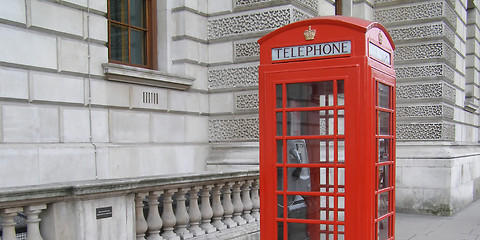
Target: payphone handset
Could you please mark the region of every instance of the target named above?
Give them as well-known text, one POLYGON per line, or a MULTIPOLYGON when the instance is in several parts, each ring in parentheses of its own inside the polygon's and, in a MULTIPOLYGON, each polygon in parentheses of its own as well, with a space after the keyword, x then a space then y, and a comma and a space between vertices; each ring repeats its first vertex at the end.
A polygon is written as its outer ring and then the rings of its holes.
MULTIPOLYGON (((295 168, 288 168, 287 174, 288 180, 288 191, 309 192, 311 189, 310 172, 309 168, 303 167, 297 167, 295 168)), ((308 164, 308 156, 305 139, 300 139, 298 140, 288 140, 287 143, 288 163, 295 164, 308 164)))

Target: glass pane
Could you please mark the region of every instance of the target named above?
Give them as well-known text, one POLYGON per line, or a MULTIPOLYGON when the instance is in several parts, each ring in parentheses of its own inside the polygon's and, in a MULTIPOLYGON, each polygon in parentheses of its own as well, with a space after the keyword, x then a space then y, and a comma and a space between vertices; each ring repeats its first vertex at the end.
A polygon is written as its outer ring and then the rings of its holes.
POLYGON ((128 53, 128 28, 115 24, 111 23, 110 34, 110 49, 111 59, 114 60, 124 62, 129 62, 128 53))
POLYGON ((287 89, 287 107, 291 108, 302 107, 333 106, 333 81, 326 81, 322 82, 301 83, 289 84, 286 85, 287 89))
POLYGON ((287 136, 313 135, 333 135, 334 125, 334 119, 333 110, 323 110, 321 111, 313 111, 291 112, 287 112, 287 136))
POLYGON ((383 192, 378 195, 378 213, 377 218, 379 218, 389 213, 389 193, 391 192, 383 192))
POLYGON ((284 222, 277 222, 277 239, 280 240, 284 240, 284 222))
POLYGON ((277 163, 283 163, 283 140, 277 140, 276 143, 277 143, 276 148, 277 146, 277 163))
POLYGON ((390 160, 389 157, 390 151, 389 153, 390 145, 390 140, 388 139, 378 139, 378 161, 381 162, 389 161, 390 160))
POLYGON ((378 167, 378 190, 384 189, 385 188, 390 187, 390 180, 389 176, 390 174, 390 170, 389 165, 384 165, 386 166, 382 166, 378 167))
POLYGON ((338 163, 345 163, 345 143, 343 139, 339 139, 338 142, 338 154, 337 159, 338 157, 338 163))
POLYGON ((282 115, 283 116, 282 112, 278 112, 276 113, 277 127, 277 136, 282 136, 283 134, 283 127, 282 122, 283 124, 283 119, 282 115))
POLYGON ((390 113, 386 112, 379 111, 378 114, 378 131, 379 135, 390 135, 390 113))
POLYGON ((345 221, 345 197, 338 197, 338 207, 337 205, 338 210, 337 215, 338 213, 337 220, 340 221, 345 221))
POLYGON ((344 110, 338 110, 337 114, 338 120, 338 135, 343 135, 345 134, 344 117, 344 110))
POLYGON ((330 221, 334 221, 335 212, 334 205, 334 196, 318 196, 296 195, 288 195, 287 198, 289 199, 288 206, 288 218, 293 219, 304 219, 315 220, 330 221))
POLYGON ((276 108, 282 108, 283 104, 282 90, 282 86, 283 85, 280 84, 276 85, 276 108))
POLYGON ((390 87, 387 85, 380 83, 378 83, 378 106, 385 108, 391 108, 390 105, 390 87))
POLYGON ((128 0, 110 0, 109 11, 110 15, 110 19, 116 21, 128 24, 128 0))
POLYGON ((338 168, 338 181, 337 183, 340 188, 340 186, 344 187, 345 185, 345 168, 338 168))
POLYGON ((131 43, 130 47, 131 51, 131 63, 133 64, 142 65, 146 65, 146 33, 143 31, 132 30, 131 33, 131 43))
MULTIPOLYGON (((320 163, 334 163, 334 143, 333 139, 298 139, 296 140, 287 140, 287 149, 288 163, 297 164, 320 163)), ((279 143, 278 142, 277 147, 279 143)))
POLYGON ((388 240, 389 238, 389 226, 390 218, 387 218, 382 220, 377 223, 378 229, 378 240, 388 240))
MULTIPOLYGON (((286 223, 288 227, 288 238, 285 239, 292 240, 301 240, 310 239, 309 234, 309 232, 315 232, 314 228, 315 229, 319 229, 318 224, 295 223, 294 223, 286 223)), ((285 238, 280 238, 283 239, 285 238)))
POLYGON ((335 168, 313 167, 287 167, 287 191, 304 192, 334 192, 335 174, 335 168))
POLYGON ((278 167, 277 170, 277 190, 279 191, 283 191, 283 179, 284 177, 283 173, 283 169, 282 167, 278 167))
POLYGON ((146 4, 145 0, 130 0, 130 25, 131 25, 139 27, 146 28, 146 8, 145 4, 146 4))
POLYGON ((345 102, 344 95, 344 80, 337 80, 337 105, 342 106, 344 105, 344 100, 345 102))
POLYGON ((283 211, 285 203, 284 202, 284 195, 277 195, 277 217, 279 218, 283 218, 284 214, 284 211, 283 211))

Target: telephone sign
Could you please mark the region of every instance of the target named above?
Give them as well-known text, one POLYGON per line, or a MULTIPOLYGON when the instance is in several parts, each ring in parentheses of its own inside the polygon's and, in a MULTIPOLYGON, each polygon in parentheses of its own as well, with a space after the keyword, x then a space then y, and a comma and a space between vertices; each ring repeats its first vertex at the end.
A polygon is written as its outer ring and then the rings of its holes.
POLYGON ((318 240, 394 240, 395 192, 395 73, 392 64, 394 46, 390 36, 383 26, 377 23, 349 17, 332 16, 314 18, 298 22, 282 27, 260 39, 259 95, 260 103, 260 145, 261 239, 318 240))

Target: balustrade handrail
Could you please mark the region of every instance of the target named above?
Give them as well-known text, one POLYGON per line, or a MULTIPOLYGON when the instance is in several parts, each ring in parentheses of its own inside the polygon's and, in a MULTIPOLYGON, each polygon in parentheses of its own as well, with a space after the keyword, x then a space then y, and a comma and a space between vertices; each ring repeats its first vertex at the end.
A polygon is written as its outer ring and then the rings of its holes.
POLYGON ((106 196, 115 196, 130 193, 135 193, 145 191, 160 190, 185 187, 189 187, 195 185, 201 185, 218 183, 230 181, 237 179, 240 180, 259 178, 259 170, 243 170, 240 171, 206 172, 188 173, 130 178, 114 179, 106 179, 60 183, 3 188, 0 188, 0 208, 9 208, 31 204, 41 204, 72 200, 73 199, 88 199, 103 198, 106 196))

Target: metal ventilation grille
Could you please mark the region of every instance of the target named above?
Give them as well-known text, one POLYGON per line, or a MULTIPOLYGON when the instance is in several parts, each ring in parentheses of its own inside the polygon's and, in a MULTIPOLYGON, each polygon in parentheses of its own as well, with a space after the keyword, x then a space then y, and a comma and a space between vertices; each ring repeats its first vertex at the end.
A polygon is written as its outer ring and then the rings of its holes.
POLYGON ((143 92, 143 103, 150 104, 158 104, 159 102, 159 94, 157 93, 147 92, 143 92))

